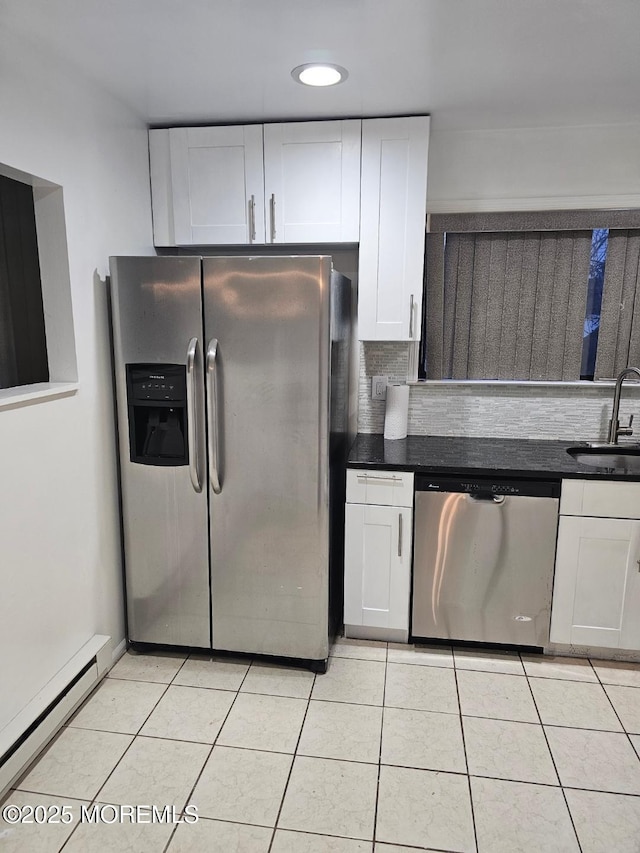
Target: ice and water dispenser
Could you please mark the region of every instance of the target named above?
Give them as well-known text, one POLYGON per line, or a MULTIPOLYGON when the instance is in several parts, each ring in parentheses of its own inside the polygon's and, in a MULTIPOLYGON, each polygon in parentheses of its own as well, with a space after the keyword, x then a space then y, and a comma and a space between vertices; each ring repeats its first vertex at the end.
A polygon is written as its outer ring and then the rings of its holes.
POLYGON ((132 462, 150 465, 169 466, 188 465, 186 369, 184 365, 172 364, 126 364, 130 451, 130 458, 132 462))

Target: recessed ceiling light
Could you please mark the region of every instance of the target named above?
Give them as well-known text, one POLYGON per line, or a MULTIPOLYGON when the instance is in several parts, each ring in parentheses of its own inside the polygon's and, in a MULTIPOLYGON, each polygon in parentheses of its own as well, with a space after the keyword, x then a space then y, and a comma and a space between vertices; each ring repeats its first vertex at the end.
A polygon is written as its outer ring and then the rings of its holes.
POLYGON ((348 77, 348 73, 346 69, 338 65, 326 63, 308 63, 295 67, 291 73, 295 80, 305 85, 319 87, 332 86, 344 81, 348 77))

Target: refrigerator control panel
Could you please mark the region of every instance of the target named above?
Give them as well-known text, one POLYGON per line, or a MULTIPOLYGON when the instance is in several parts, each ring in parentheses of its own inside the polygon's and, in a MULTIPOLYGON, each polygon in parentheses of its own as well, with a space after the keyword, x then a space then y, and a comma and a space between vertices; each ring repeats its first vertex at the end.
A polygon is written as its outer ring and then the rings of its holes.
POLYGON ((186 398, 186 381, 184 365, 127 365, 128 388, 130 399, 135 402, 150 401, 164 401, 183 402, 186 398))

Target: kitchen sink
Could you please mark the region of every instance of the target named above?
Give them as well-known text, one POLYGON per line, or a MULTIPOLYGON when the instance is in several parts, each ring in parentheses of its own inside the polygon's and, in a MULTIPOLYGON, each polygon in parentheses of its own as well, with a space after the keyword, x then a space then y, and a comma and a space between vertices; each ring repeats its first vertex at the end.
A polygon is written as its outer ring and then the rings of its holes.
POLYGON ((614 473, 640 473, 640 444, 628 445, 596 444, 587 444, 567 448, 567 453, 580 464, 596 467, 605 468, 614 473))

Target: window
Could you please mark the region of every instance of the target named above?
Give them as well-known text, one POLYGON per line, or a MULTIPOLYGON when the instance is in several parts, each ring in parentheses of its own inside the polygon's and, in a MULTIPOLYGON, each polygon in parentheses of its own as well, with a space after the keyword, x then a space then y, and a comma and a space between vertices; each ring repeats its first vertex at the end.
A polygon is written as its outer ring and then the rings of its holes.
POLYGON ((0 175, 0 389, 41 382, 48 382, 49 378, 44 317, 33 191, 31 186, 0 175))
POLYGON ((609 229, 594 229, 592 233, 586 312, 584 323, 582 357, 580 378, 584 380, 594 380, 596 356, 600 322, 607 248, 608 244, 609 229))
POLYGON ((525 380, 567 381, 612 377, 630 363, 640 362, 640 211, 557 211, 545 213, 444 215, 431 217, 426 253, 426 274, 420 378, 435 379, 525 380))
POLYGON ((74 393, 78 379, 65 218, 63 187, 39 176, 20 171, 0 162, 0 409, 35 400, 42 400, 74 393))

